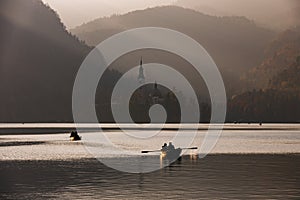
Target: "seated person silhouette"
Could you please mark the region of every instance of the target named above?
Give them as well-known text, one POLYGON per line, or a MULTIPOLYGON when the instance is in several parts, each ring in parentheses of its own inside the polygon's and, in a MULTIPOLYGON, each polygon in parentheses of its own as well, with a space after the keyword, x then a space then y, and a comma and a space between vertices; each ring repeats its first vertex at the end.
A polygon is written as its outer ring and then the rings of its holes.
POLYGON ((169 142, 168 149, 169 150, 171 151, 175 149, 175 146, 171 143, 173 142, 169 142))
POLYGON ((164 143, 163 147, 162 145, 162 151, 167 151, 168 149, 167 143, 164 143))

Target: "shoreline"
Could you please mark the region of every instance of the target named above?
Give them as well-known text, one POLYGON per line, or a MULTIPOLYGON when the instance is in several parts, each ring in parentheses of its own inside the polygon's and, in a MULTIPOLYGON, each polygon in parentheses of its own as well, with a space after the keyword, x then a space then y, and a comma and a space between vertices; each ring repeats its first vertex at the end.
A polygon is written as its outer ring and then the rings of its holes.
POLYGON ((231 123, 219 124, 149 124, 94 124, 85 124, 63 123, 24 123, 26 124, 18 123, 12 123, 6 124, 0 123, 0 135, 25 135, 48 134, 54 134, 69 133, 72 131, 77 129, 80 132, 93 132, 104 131, 111 132, 123 130, 144 131, 155 131, 159 130, 168 131, 175 131, 179 130, 184 131, 196 131, 194 130, 202 131, 213 130, 236 131, 300 131, 300 123, 266 123, 261 125, 257 123, 249 124, 235 124, 231 123))

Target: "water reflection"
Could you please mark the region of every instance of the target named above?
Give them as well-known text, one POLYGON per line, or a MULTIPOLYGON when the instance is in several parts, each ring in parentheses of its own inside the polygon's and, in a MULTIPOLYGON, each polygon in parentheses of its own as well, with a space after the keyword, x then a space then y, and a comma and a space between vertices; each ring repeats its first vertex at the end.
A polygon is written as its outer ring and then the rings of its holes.
POLYGON ((196 154, 191 153, 190 155, 189 153, 189 157, 191 161, 195 161, 198 160, 199 156, 196 154))
POLYGON ((296 154, 284 155, 229 155, 211 155, 203 159, 199 159, 193 155, 183 156, 182 159, 174 162, 169 166, 155 172, 143 174, 133 174, 123 173, 106 167, 94 159, 55 161, 0 161, 0 199, 16 199, 49 198, 72 199, 104 199, 158 199, 158 198, 213 199, 225 198, 230 199, 250 198, 271 199, 279 199, 296 198, 300 196, 300 184, 299 179, 300 155, 296 154))
POLYGON ((28 146, 37 145, 41 145, 47 143, 44 141, 12 141, 10 142, 2 142, 0 143, 0 147, 4 147, 17 146, 28 146))

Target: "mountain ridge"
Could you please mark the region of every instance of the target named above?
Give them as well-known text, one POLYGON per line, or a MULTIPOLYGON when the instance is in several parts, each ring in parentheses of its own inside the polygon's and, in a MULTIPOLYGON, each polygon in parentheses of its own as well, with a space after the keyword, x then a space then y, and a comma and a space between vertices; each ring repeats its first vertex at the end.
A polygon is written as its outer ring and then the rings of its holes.
POLYGON ((251 69, 249 73, 243 78, 250 80, 250 84, 254 87, 259 89, 260 88, 264 89, 268 87, 270 82, 273 77, 278 75, 278 74, 296 64, 297 59, 300 55, 300 26, 282 32, 265 48, 264 53, 264 58, 261 64, 251 69))
POLYGON ((0 122, 44 122, 60 120, 63 121, 72 121, 72 89, 75 76, 80 65, 87 54, 91 49, 66 30, 55 11, 38 0, 2 0, 0 4, 0 36, 1 34, 0 59, 0 93, 2 97, 0 100, 0 122))
POLYGON ((278 31, 282 31, 292 27, 296 25, 300 25, 299 16, 300 18, 299 12, 300 4, 298 0, 263 0, 265 1, 257 0, 221 0, 223 1, 215 0, 178 0, 173 4, 175 5, 196 10, 210 15, 217 16, 245 16, 250 19, 256 21, 254 22, 260 26, 267 27, 273 30, 278 31), (266 10, 269 12, 266 15, 266 10))
MULTIPOLYGON (((163 6, 159 7, 151 8, 131 12, 124 15, 116 15, 111 17, 99 18, 70 31, 91 46, 95 46, 114 34, 130 29, 150 26, 167 28, 181 32, 193 38, 203 46, 213 58, 220 70, 226 82, 229 93, 233 94, 241 89, 239 84, 233 83, 240 79, 240 72, 244 72, 260 64, 263 59, 263 49, 269 42, 275 33, 269 30, 256 26, 254 22, 242 17, 218 17, 206 15, 191 9, 182 8, 177 6, 163 6)), ((126 60, 128 64, 133 65, 137 61, 126 60)), ((171 60, 165 56, 165 60, 171 60)), ((163 60, 163 56, 158 55, 163 60)), ((180 67, 184 70, 183 66, 180 67)), ((171 63, 175 65, 176 63, 171 63)))

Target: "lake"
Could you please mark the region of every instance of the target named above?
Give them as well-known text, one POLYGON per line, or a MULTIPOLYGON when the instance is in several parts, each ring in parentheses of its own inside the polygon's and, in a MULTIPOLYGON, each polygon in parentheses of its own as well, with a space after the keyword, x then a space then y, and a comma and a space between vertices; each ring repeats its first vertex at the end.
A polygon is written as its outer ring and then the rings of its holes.
MULTIPOLYGON (((68 133, 49 134, 52 128, 72 128, 71 124, 39 125, 38 128, 47 128, 47 134, 29 134, 19 134, 19 130, 24 131, 24 127, 32 129, 36 129, 37 125, 7 124, 1 124, 0 128, 7 129, 16 134, 0 134, 0 199, 33 199, 37 198, 84 199, 156 199, 160 198, 171 199, 177 198, 184 199, 300 199, 300 124, 272 124, 260 126, 256 124, 246 125, 225 125, 223 132, 212 152, 203 159, 196 157, 197 151, 187 151, 180 161, 151 173, 140 173, 136 174, 121 172, 106 166, 93 157, 83 145, 84 141, 76 142, 70 142, 68 133), (15 129, 11 131, 12 125, 15 129)), ((142 156, 148 158, 159 158, 158 154, 140 155, 140 150, 152 150, 159 149, 163 143, 171 140, 177 132, 171 128, 161 131, 158 136, 145 140, 124 140, 122 131, 116 129, 103 131, 105 135, 118 147, 134 153, 137 157, 142 156)), ((126 155, 118 155, 109 147, 102 145, 98 156, 105 158, 127 159, 126 155)), ((200 146, 206 133, 205 124, 197 134, 191 146, 200 146)), ((148 130, 132 130, 146 135, 148 130)), ((85 133, 80 134, 84 139, 85 133)), ((186 133, 190 131, 187 126, 186 133)))

